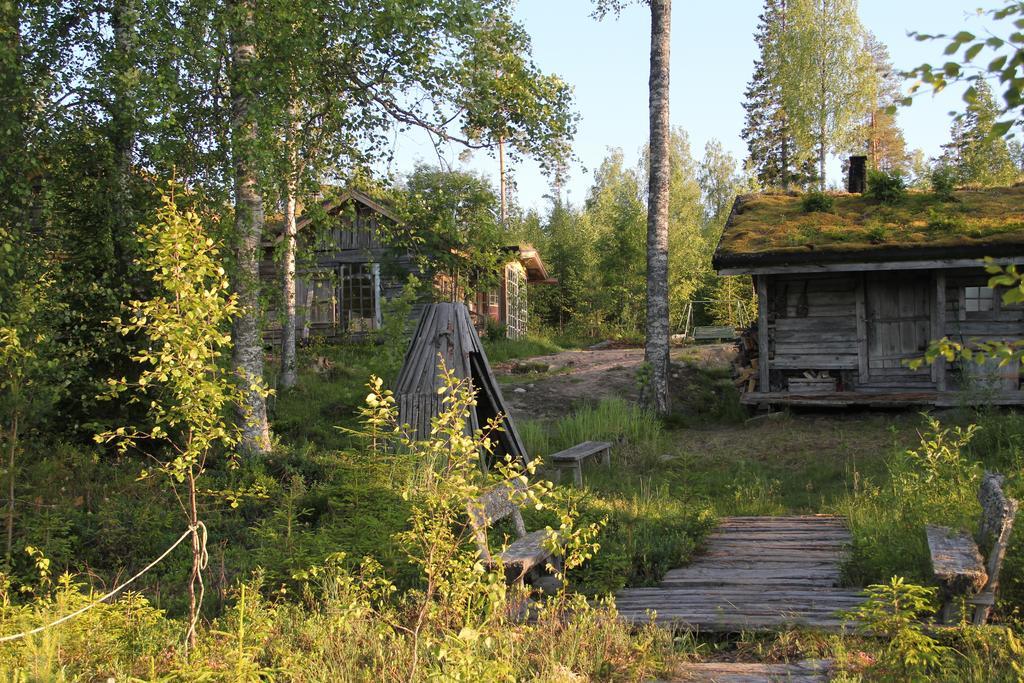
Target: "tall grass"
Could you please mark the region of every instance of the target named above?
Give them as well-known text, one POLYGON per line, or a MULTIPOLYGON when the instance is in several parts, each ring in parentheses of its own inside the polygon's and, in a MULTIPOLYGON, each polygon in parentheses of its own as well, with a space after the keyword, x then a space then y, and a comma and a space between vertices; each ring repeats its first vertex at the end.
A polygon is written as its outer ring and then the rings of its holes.
POLYGON ((616 442, 656 449, 663 439, 663 429, 661 423, 651 411, 619 398, 606 398, 595 404, 585 406, 551 424, 528 420, 520 425, 520 432, 529 452, 543 457, 581 442, 591 440, 616 442))
MULTIPOLYGON (((687 495, 682 495, 661 477, 667 466, 663 459, 666 443, 663 427, 653 413, 633 403, 615 397, 579 408, 571 414, 554 421, 527 421, 520 424, 520 432, 530 453, 544 457, 587 440, 607 441, 613 443, 612 468, 594 465, 588 468, 584 478, 585 488, 563 487, 556 490, 567 499, 567 506, 577 508, 584 521, 605 520, 607 524, 599 538, 601 550, 591 561, 570 575, 570 582, 578 590, 589 595, 605 595, 627 586, 656 585, 669 569, 685 564, 715 520, 710 507, 687 495)), ((527 512, 528 526, 557 525, 557 520, 527 512)))
POLYGON ((838 503, 837 511, 846 517, 853 537, 853 556, 846 568, 847 579, 856 584, 882 583, 892 576, 903 576, 918 582, 928 583, 931 579, 928 549, 924 532, 924 524, 939 524, 967 530, 973 527, 979 513, 976 497, 981 465, 967 455, 967 447, 975 433, 974 428, 946 427, 930 418, 928 430, 922 433, 920 445, 915 449, 892 453, 887 462, 887 476, 877 482, 856 478, 853 492, 838 503))

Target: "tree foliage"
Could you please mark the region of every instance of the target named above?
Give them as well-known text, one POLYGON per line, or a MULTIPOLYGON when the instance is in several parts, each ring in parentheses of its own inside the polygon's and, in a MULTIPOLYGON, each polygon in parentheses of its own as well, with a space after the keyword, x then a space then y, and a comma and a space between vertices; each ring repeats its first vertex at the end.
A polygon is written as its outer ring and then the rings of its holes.
POLYGON ((969 108, 978 98, 978 84, 991 78, 997 81, 1002 89, 998 110, 1003 117, 993 125, 993 135, 1000 137, 1007 134, 1020 121, 1024 100, 1024 2, 1008 0, 1002 7, 978 11, 1005 28, 1003 36, 992 33, 984 37, 964 30, 951 34, 912 33, 919 41, 948 41, 942 53, 950 58, 940 66, 925 63, 907 73, 919 80, 911 89, 911 95, 902 100, 902 104, 911 105, 913 94, 926 86, 936 93, 945 89, 950 83, 967 81, 968 85, 962 97, 969 108), (959 62, 952 59, 958 55, 959 62))
POLYGON ((786 9, 786 27, 779 43, 779 85, 781 89, 781 100, 804 160, 812 153, 818 164, 819 188, 825 188, 825 163, 827 154, 848 148, 857 127, 873 105, 872 99, 877 80, 870 57, 865 48, 866 33, 857 17, 857 0, 789 0, 786 9))
POLYGON ((189 584, 190 604, 189 643, 194 647, 203 587, 201 572, 205 564, 205 530, 199 517, 197 480, 202 476, 209 456, 218 451, 233 459, 242 434, 242 426, 228 419, 228 409, 241 407, 250 393, 264 391, 259 381, 243 387, 226 367, 225 356, 231 347, 230 325, 239 312, 237 296, 228 293, 228 281, 215 240, 208 236, 197 213, 180 210, 169 197, 158 214, 159 221, 141 231, 145 270, 151 274, 158 291, 152 299, 131 301, 127 320, 117 317, 111 322, 120 335, 141 334, 149 343, 132 357, 143 368, 134 381, 115 377, 108 381, 111 398, 131 391, 129 402, 146 406, 147 424, 140 426, 121 426, 95 436, 98 443, 115 442, 121 452, 141 448, 156 464, 153 470, 165 474, 185 515, 192 537, 193 563, 189 584))
POLYGON ((994 129, 1000 112, 991 91, 986 81, 979 81, 974 87, 974 97, 964 116, 955 119, 951 127, 951 141, 944 146, 938 163, 949 171, 957 184, 972 184, 986 186, 1009 185, 1019 176, 1019 170, 1012 158, 1006 138, 995 133, 994 129))
POLYGON ((745 124, 740 134, 747 143, 748 152, 746 166, 764 188, 776 187, 786 189, 792 184, 802 186, 813 180, 814 164, 801 163, 797 146, 782 98, 780 75, 780 51, 782 37, 786 29, 786 14, 787 0, 766 0, 754 36, 759 52, 751 78, 744 93, 745 124))

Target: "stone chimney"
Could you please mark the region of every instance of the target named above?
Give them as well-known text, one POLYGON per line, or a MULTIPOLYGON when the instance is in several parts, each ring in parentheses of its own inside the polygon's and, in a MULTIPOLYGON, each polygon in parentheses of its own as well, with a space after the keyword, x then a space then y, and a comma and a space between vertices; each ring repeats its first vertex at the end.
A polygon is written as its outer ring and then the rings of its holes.
POLYGON ((862 155, 850 156, 849 163, 849 171, 847 192, 851 193, 864 193, 867 188, 867 157, 862 155))

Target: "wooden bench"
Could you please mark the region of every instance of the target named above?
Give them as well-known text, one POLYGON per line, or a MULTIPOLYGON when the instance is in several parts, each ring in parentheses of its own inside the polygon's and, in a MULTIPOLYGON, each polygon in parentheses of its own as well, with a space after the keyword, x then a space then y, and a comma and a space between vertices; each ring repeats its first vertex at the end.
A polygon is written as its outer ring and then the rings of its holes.
POLYGON ((552 454, 549 459, 559 472, 559 481, 561 477, 561 472, 565 469, 572 469, 574 476, 574 481, 577 486, 582 486, 583 482, 582 475, 582 465, 583 461, 595 456, 600 456, 602 463, 607 466, 611 465, 610 452, 611 444, 607 442, 586 441, 565 450, 552 454))
POLYGON ((533 582, 549 562, 555 567, 559 567, 559 560, 543 545, 548 533, 547 528, 527 533, 520 510, 512 498, 513 487, 509 484, 501 484, 468 504, 467 511, 482 561, 489 567, 503 566, 507 583, 533 582), (487 532, 491 525, 510 516, 517 538, 496 557, 490 551, 487 532))
POLYGON ((709 341, 736 338, 736 333, 733 327, 727 326, 695 326, 693 337, 694 341, 709 341))
POLYGON ((926 526, 926 532, 934 573, 941 587, 943 606, 940 616, 941 624, 954 623, 958 618, 958 606, 963 599, 974 612, 966 616, 977 626, 986 623, 994 604, 1002 562, 1006 552, 1018 506, 1017 501, 1006 497, 1002 489, 1003 475, 985 472, 979 491, 982 514, 977 542, 967 534, 941 526, 926 526), (988 551, 987 565, 983 559, 979 545, 988 551))

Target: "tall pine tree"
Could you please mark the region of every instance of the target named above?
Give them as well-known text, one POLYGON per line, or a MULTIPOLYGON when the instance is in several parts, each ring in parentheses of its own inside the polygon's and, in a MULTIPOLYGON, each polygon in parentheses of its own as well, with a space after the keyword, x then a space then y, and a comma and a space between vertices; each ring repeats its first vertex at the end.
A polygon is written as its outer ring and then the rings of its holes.
POLYGON ((741 134, 748 147, 747 167, 763 188, 776 187, 788 189, 791 184, 804 185, 814 180, 813 165, 798 165, 796 147, 782 102, 782 94, 778 77, 778 45, 785 28, 786 7, 788 0, 766 0, 755 37, 760 53, 754 65, 754 72, 744 94, 745 124, 741 134))
POLYGON ((911 160, 906 148, 906 142, 902 131, 897 124, 895 114, 889 112, 889 107, 901 98, 901 78, 894 68, 887 46, 872 33, 868 32, 865 41, 865 48, 872 60, 877 77, 875 85, 873 106, 864 125, 863 140, 864 147, 860 153, 866 153, 872 168, 888 173, 906 174, 910 169, 911 160))
POLYGON ((993 133, 993 129, 1000 112, 990 87, 985 80, 979 79, 973 87, 967 112, 955 121, 951 130, 951 142, 943 146, 944 152, 938 161, 952 170, 958 183, 991 186, 1010 184, 1017 178, 1018 172, 1005 137, 993 133))

